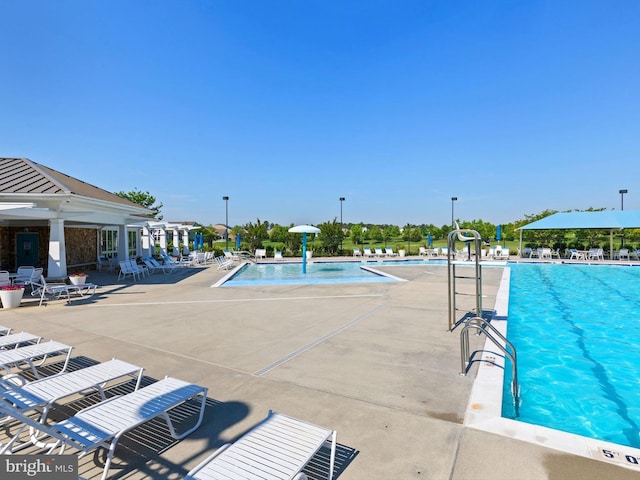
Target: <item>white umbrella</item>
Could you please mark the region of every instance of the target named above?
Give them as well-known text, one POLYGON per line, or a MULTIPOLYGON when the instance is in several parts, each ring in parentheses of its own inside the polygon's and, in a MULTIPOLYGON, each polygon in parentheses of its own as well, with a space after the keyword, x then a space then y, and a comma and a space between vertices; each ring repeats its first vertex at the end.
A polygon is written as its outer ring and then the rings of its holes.
POLYGON ((307 233, 320 233, 320 229, 316 227, 308 225, 298 225, 300 226, 291 227, 288 231, 292 233, 302 233, 303 235, 302 265, 302 273, 306 275, 306 260, 307 262, 306 253, 307 233))

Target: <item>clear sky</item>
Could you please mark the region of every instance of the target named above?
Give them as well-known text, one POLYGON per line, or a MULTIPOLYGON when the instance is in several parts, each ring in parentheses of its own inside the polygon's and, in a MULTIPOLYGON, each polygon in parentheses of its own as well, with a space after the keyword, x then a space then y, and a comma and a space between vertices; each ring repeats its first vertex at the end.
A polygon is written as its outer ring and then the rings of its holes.
POLYGON ((624 209, 640 209, 640 6, 637 0, 596 1, 314 0, 0 0, 3 33, 0 49, 0 157, 25 157, 110 191, 146 190, 163 203, 164 220, 224 223, 226 194, 229 198, 229 224, 236 225, 259 219, 285 225, 340 220, 340 197, 344 197, 343 222, 444 225, 451 221, 451 197, 456 195, 455 218, 504 224, 547 209, 621 208, 619 190, 625 188, 624 209))

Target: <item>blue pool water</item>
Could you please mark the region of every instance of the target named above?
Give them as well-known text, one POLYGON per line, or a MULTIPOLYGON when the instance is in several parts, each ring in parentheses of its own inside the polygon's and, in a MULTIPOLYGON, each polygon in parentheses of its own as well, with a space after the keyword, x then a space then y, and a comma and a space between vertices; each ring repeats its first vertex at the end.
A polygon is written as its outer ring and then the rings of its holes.
MULTIPOLYGON (((517 420, 624 445, 640 448, 640 341, 638 337, 640 312, 640 268, 635 267, 539 264, 541 265, 512 265, 508 326, 508 338, 517 348, 521 403, 517 420)), ((505 387, 503 393, 503 417, 515 418, 509 389, 510 365, 505 370, 505 387)))
MULTIPOLYGON (((223 287, 234 286, 283 285, 298 284, 347 283, 361 282, 365 283, 380 282, 395 282, 397 278, 374 273, 360 267, 363 266, 373 267, 383 264, 376 262, 309 262, 306 267, 307 273, 303 275, 301 263, 266 263, 245 265, 232 277, 223 283, 223 287)), ((390 264, 395 262, 384 263, 390 264)))

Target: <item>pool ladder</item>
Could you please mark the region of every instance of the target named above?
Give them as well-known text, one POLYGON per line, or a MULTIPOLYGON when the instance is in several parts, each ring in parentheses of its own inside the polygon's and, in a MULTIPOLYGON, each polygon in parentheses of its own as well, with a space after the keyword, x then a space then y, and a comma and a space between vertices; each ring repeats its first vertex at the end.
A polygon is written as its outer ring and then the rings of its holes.
POLYGON ((461 351, 461 370, 460 375, 466 375, 473 362, 473 357, 479 351, 470 352, 469 343, 469 330, 475 330, 478 335, 484 333, 491 342, 502 351, 503 355, 511 361, 512 373, 511 391, 515 410, 515 415, 519 416, 520 392, 517 370, 517 353, 513 344, 492 325, 486 320, 480 317, 474 317, 466 320, 465 324, 460 333, 461 351))
POLYGON ((480 262, 482 243, 482 239, 479 233, 475 230, 463 229, 458 228, 449 233, 447 243, 448 247, 447 258, 448 273, 449 307, 448 328, 451 332, 457 325, 471 314, 475 313, 476 316, 482 316, 483 312, 482 307, 482 272, 480 262), (458 269, 463 267, 460 262, 454 262, 456 254, 455 252, 456 240, 467 243, 468 253, 463 254, 471 256, 471 242, 473 242, 476 254, 474 255, 475 259, 473 274, 469 275, 469 270, 468 266, 464 266, 465 274, 461 274, 458 269), (475 296, 475 309, 466 309, 467 313, 463 316, 462 320, 457 320, 457 312, 463 310, 458 308, 457 299, 459 295, 466 296, 475 296), (475 283, 475 292, 471 293, 467 292, 458 291, 458 282, 462 280, 473 280, 475 283))

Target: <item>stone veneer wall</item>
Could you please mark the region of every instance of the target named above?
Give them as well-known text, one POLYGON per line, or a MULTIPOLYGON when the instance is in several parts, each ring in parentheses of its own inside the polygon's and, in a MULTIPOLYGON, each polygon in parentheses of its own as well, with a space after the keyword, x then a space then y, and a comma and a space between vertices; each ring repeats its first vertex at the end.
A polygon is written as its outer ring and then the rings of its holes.
MULTIPOLYGON (((97 260, 97 236, 100 230, 77 228, 65 228, 66 252, 67 267, 70 273, 91 268, 95 269, 97 260)), ((47 276, 49 240, 49 226, 40 227, 28 227, 28 230, 23 227, 0 227, 0 270, 16 271, 16 233, 26 232, 39 234, 38 249, 39 267, 43 267, 47 276)))

